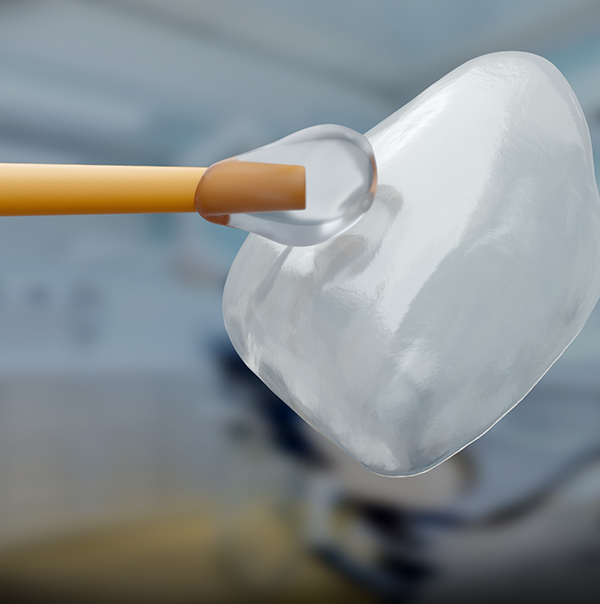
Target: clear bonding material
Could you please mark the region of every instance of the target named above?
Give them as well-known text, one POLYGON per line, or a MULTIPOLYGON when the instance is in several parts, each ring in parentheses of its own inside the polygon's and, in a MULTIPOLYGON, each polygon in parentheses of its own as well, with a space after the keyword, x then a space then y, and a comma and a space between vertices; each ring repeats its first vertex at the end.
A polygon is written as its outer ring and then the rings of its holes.
POLYGON ((224 294, 224 314, 229 336, 240 355, 271 389, 317 429, 374 472, 392 476, 412 475, 434 467, 484 433, 525 396, 582 328, 600 294, 600 206, 593 171, 589 132, 579 105, 570 87, 555 67, 540 57, 522 53, 501 53, 483 56, 458 68, 367 134, 374 148, 379 170, 379 187, 373 207, 352 229, 328 242, 307 248, 285 247, 250 234, 231 268, 224 294))
POLYGON ((376 175, 375 161, 372 146, 366 137, 351 129, 335 125, 321 125, 302 130, 275 142, 237 157, 241 161, 304 165, 306 172, 306 209, 299 211, 268 212, 245 214, 231 214, 228 225, 255 233, 282 244, 298 246, 312 245, 323 242, 345 231, 357 222, 371 206, 375 197, 376 175))

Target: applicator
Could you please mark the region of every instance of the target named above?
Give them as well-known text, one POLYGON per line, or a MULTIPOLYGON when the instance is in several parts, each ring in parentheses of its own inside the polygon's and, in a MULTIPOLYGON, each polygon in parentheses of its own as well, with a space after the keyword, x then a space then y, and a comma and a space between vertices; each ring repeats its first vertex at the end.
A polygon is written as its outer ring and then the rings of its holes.
POLYGON ((293 134, 267 146, 215 164, 208 168, 23 164, 0 164, 0 216, 87 214, 197 212, 208 221, 249 231, 288 245, 312 245, 326 240, 350 228, 371 207, 376 187, 375 159, 369 142, 361 134, 340 126, 316 126, 293 134))

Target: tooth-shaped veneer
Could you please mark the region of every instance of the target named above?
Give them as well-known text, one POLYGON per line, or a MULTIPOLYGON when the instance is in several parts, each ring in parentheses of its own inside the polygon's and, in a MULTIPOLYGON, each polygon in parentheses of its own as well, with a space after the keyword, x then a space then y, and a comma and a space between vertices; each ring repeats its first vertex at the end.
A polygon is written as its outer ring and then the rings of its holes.
POLYGON ((286 247, 251 234, 235 259, 224 291, 224 316, 228 332, 238 353, 258 376, 309 423, 374 472, 392 476, 410 475, 429 470, 483 434, 525 396, 580 331, 600 295, 600 206, 593 171, 589 133, 580 106, 563 76, 548 61, 530 54, 509 52, 483 56, 456 69, 368 133, 379 169, 379 187, 373 207, 352 229, 328 242, 305 248, 286 247))

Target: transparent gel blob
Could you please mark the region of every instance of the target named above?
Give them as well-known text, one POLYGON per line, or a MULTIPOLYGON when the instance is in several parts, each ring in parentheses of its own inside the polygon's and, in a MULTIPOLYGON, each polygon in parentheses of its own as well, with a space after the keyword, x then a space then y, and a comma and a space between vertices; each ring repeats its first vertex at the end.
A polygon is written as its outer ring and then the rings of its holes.
POLYGON ((234 261, 225 287, 223 308, 227 330, 238 353, 269 387, 317 429, 374 472, 390 476, 412 475, 429 470, 483 434, 526 395, 580 331, 600 295, 600 204, 593 171, 589 132, 582 111, 569 85, 555 67, 540 57, 523 53, 498 53, 475 59, 452 72, 365 135, 374 147, 379 173, 378 193, 371 209, 353 228, 326 243, 306 248, 287 247, 250 235, 234 261))
POLYGON ((335 125, 319 125, 302 130, 270 144, 236 157, 240 161, 303 165, 306 171, 306 208, 302 210, 273 212, 230 214, 228 226, 246 230, 286 245, 305 246, 320 243, 340 234, 355 224, 373 204, 376 187, 376 167, 372 146, 366 137, 351 129, 335 125))

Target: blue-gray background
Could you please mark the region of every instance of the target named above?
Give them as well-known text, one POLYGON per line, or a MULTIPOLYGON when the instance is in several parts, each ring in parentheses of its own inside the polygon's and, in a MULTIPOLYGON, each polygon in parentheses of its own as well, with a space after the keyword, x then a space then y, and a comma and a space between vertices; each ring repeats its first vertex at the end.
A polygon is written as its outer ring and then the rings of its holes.
MULTIPOLYGON (((220 312, 220 297, 227 270, 245 234, 206 223, 195 215, 0 218, 0 595, 43 602, 52 597, 117 602, 273 601, 315 598, 436 602, 598 601, 600 580, 600 318, 595 313, 577 341, 521 406, 469 450, 423 477, 395 480, 374 477, 301 425, 242 371, 227 343, 220 312)), ((600 3, 596 0, 194 0, 0 0, 0 162, 178 165, 205 165, 318 123, 337 123, 365 132, 463 61, 488 52, 519 49, 544 55, 561 69, 581 101, 596 149, 600 153, 600 3)))

